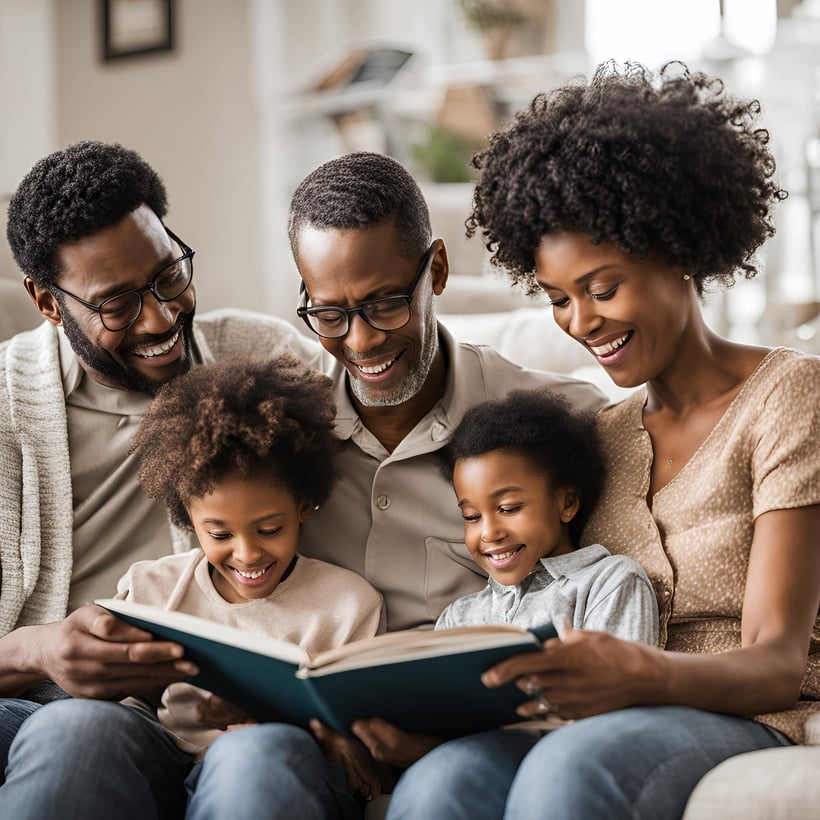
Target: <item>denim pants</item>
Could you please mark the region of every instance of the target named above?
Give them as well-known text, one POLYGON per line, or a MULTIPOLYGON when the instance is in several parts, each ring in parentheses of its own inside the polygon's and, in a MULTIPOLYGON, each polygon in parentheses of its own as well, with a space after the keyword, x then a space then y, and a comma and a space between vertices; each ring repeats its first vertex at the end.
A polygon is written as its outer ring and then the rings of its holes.
POLYGON ((10 699, 0 702, 6 711, 1 713, 4 736, 13 733, 15 720, 19 727, 9 747, 5 782, 0 788, 0 817, 18 820, 43 820, 48 817, 67 820, 177 820, 183 816, 186 798, 184 780, 190 768, 191 756, 180 751, 165 733, 153 715, 142 710, 104 701, 76 699, 59 700, 41 705, 27 701, 10 699))
POLYGON ((503 818, 507 820, 546 820, 550 818, 581 820, 636 818, 643 820, 673 820, 682 816, 689 796, 697 783, 710 769, 731 756, 758 749, 792 745, 783 734, 747 719, 676 706, 630 708, 581 720, 538 738, 529 732, 504 730, 470 736, 442 744, 407 770, 401 777, 389 805, 387 820, 462 818, 472 820, 503 818))
POLYGON ((362 803, 349 794, 343 767, 326 762, 313 736, 300 728, 278 723, 267 723, 240 728, 220 735, 209 747, 202 762, 196 764, 186 782, 190 796, 185 820, 275 820, 354 820, 363 816, 362 803))

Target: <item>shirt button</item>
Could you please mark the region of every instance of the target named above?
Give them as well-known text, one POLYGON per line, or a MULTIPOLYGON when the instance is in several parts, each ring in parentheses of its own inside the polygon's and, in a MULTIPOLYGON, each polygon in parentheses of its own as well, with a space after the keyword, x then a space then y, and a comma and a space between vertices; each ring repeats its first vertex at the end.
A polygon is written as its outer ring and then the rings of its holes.
POLYGON ((439 423, 435 423, 432 427, 431 432, 431 436, 434 441, 440 441, 446 438, 447 434, 447 428, 443 424, 439 423))
POLYGON ((379 509, 383 511, 389 508, 391 501, 390 497, 385 494, 380 494, 376 500, 376 505, 379 509))

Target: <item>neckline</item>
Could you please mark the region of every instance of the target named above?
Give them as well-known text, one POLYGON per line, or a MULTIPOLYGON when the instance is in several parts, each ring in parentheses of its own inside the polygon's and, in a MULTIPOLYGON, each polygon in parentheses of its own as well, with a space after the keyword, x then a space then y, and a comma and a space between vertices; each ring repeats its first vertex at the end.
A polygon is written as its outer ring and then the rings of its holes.
POLYGON ((652 446, 652 441, 643 421, 643 412, 649 396, 645 386, 642 392, 644 401, 636 402, 639 427, 642 434, 646 437, 651 454, 647 476, 647 496, 650 502, 650 508, 654 508, 655 500, 668 488, 676 483, 682 474, 688 470, 690 464, 696 461, 702 452, 710 443, 721 427, 729 422, 725 421, 734 414, 735 409, 761 375, 775 356, 790 350, 785 347, 775 347, 770 349, 742 384, 737 393, 729 403, 721 416, 688 460, 683 464, 678 472, 668 482, 657 489, 650 497, 648 493, 649 477, 656 455, 652 446))

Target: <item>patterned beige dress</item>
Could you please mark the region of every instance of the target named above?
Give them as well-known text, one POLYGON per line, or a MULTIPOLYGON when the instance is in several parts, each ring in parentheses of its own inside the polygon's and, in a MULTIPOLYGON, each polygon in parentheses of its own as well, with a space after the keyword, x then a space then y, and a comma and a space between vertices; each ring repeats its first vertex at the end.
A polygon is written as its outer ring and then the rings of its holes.
MULTIPOLYGON (((755 517, 770 510, 796 508, 820 503, 820 358, 781 347, 769 352, 735 397, 716 426, 681 472, 647 501, 653 455, 651 440, 641 416, 646 399, 645 388, 598 415, 609 471, 605 494, 583 533, 582 544, 603 543, 614 553, 626 554, 643 565, 656 591, 660 614, 660 645, 671 651, 714 653, 740 647, 742 606, 755 517)), ((814 626, 799 703, 787 711, 749 717, 780 730, 797 743, 803 742, 805 720, 820 709, 820 616, 814 626)), ((820 541, 814 545, 816 560, 820 560, 820 541)))

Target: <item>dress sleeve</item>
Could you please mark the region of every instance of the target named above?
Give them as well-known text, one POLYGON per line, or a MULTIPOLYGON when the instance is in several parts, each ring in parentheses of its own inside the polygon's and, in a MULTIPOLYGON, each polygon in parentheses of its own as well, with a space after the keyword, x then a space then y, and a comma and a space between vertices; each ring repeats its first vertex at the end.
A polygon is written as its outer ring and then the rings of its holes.
POLYGON ((790 509, 820 503, 820 357, 802 356, 791 361, 788 367, 780 368, 759 414, 757 436, 752 456, 753 506, 754 517, 773 509, 790 509))

